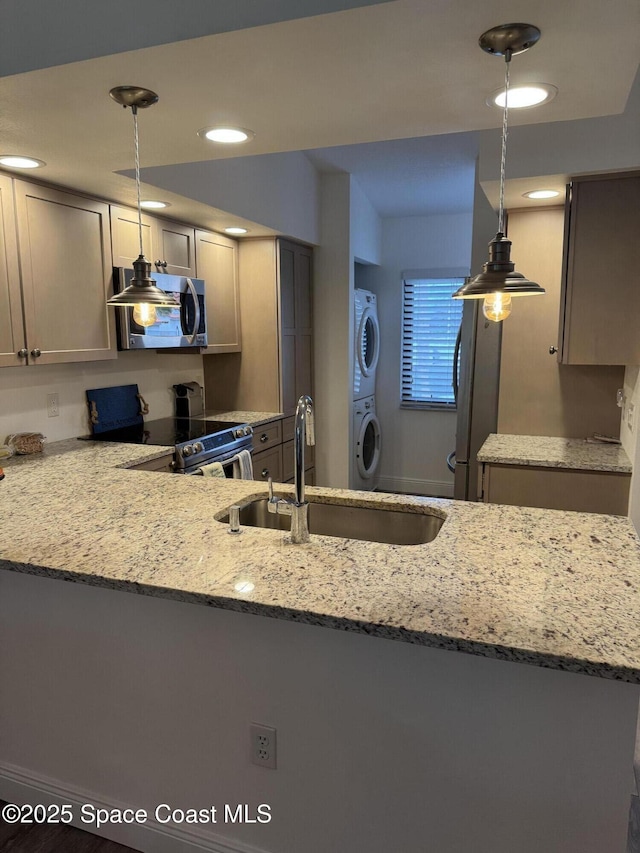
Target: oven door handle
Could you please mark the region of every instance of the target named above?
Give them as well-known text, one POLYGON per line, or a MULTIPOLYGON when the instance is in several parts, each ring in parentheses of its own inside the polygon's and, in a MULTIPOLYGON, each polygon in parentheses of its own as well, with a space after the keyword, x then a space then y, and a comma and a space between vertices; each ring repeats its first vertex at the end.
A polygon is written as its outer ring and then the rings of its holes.
POLYGON ((193 331, 188 335, 191 346, 195 343, 199 328, 200 322, 200 308, 198 296, 195 286, 190 278, 186 277, 185 281, 190 291, 194 301, 195 313, 193 331))

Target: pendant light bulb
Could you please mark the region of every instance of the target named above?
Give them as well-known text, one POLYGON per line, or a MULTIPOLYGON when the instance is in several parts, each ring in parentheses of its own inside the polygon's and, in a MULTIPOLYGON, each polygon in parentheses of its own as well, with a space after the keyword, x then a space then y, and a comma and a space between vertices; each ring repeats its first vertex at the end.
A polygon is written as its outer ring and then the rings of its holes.
POLYGON ((495 322, 499 322, 510 316, 512 309, 512 302, 511 297, 508 293, 500 292, 496 292, 485 297, 483 304, 483 314, 489 320, 495 322))
POLYGON ((146 328, 154 325, 157 321, 157 315, 155 307, 148 303, 139 303, 133 309, 133 320, 139 325, 146 328))

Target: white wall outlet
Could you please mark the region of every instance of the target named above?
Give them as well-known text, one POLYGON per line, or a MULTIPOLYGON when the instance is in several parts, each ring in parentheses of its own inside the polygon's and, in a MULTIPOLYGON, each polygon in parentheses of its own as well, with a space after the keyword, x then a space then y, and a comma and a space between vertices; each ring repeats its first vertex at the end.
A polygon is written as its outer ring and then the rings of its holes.
POLYGON ((276 729, 260 724, 250 723, 250 750, 251 762, 256 765, 271 769, 276 769, 276 729))
POLYGON ((629 402, 627 406, 627 411, 626 415, 627 421, 627 425, 630 431, 633 431, 634 427, 634 410, 635 408, 634 403, 629 402))
POLYGON ((47 395, 47 416, 50 418, 59 416, 59 398, 57 393, 52 393, 47 395))

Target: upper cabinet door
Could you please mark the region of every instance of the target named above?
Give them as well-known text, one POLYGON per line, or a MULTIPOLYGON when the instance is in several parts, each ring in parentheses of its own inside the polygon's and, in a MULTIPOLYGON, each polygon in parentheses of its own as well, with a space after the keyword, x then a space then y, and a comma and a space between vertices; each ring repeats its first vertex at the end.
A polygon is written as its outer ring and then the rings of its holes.
POLYGON ((196 230, 196 249, 197 277, 205 281, 208 345, 205 354, 237 352, 241 350, 241 335, 238 278, 238 243, 219 234, 196 230))
MULTIPOLYGON (((140 248, 138 214, 135 209, 123 208, 112 205, 110 209, 112 250, 112 266, 132 268, 133 261, 137 259, 140 253, 140 248)), ((143 245, 144 255, 152 265, 152 271, 156 269, 153 263, 157 260, 156 233, 156 221, 150 216, 142 214, 143 245)))
POLYGON ((167 220, 157 219, 156 226, 155 255, 152 260, 152 268, 165 273, 191 277, 195 277, 196 273, 195 244, 195 232, 194 228, 167 220))
POLYGON ((98 360, 116 358, 113 311, 106 306, 111 280, 111 261, 108 204, 20 181, 14 181, 25 321, 30 363, 55 363, 98 360))
POLYGON ((13 366, 24 364, 26 359, 25 351, 26 345, 21 298, 12 183, 11 178, 0 174, 0 366, 13 366))
POLYGON ((576 179, 572 184, 565 238, 565 264, 561 307, 559 360, 566 364, 591 365, 640 365, 640 286, 638 281, 640 266, 640 173, 576 179))

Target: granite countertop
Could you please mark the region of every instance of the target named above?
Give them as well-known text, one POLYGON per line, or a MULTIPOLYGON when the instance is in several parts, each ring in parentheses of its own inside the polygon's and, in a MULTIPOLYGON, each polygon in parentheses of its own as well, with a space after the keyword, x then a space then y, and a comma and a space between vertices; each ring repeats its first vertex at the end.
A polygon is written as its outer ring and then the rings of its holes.
POLYGON ((630 474, 632 470, 631 463, 623 448, 619 445, 570 438, 503 434, 490 434, 477 455, 478 462, 511 465, 534 466, 630 474))
POLYGON ((260 426, 273 421, 282 419, 284 417, 283 413, 246 411, 224 411, 206 410, 204 415, 205 419, 234 422, 246 423, 254 427, 260 426))
POLYGON ((267 494, 259 482, 192 477, 127 469, 123 466, 164 454, 167 449, 70 440, 46 446, 44 454, 11 459, 5 464, 6 478, 0 485, 0 565, 3 569, 301 622, 417 644, 640 684, 640 542, 627 518, 309 487, 307 495, 335 503, 356 499, 360 505, 405 509, 417 513, 433 513, 446 519, 435 541, 425 545, 397 546, 316 535, 308 545, 293 545, 282 531, 245 527, 240 536, 229 536, 226 525, 217 521, 229 505, 267 494))

